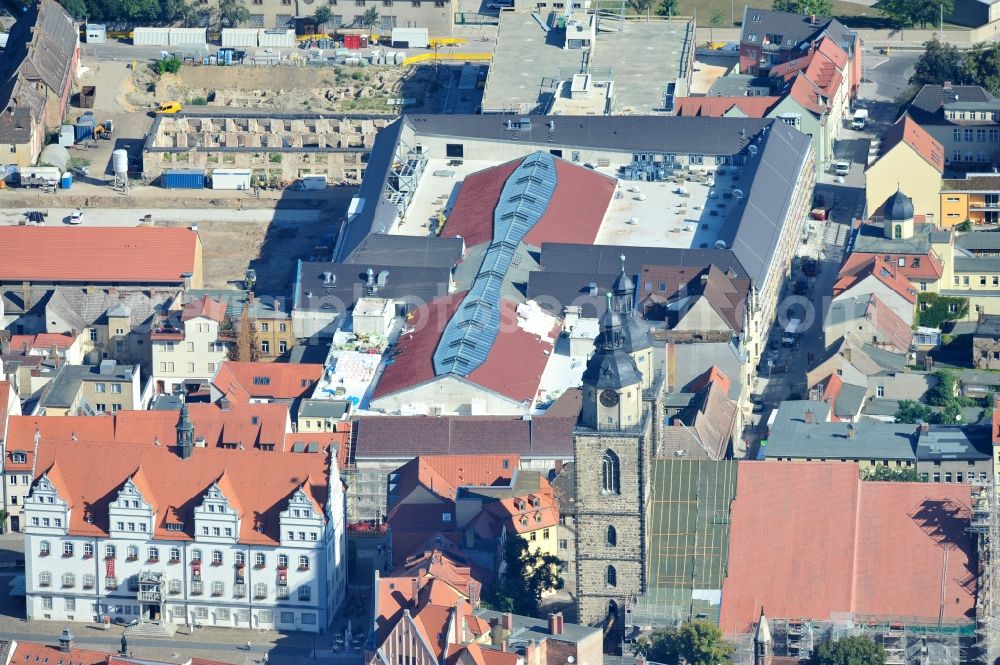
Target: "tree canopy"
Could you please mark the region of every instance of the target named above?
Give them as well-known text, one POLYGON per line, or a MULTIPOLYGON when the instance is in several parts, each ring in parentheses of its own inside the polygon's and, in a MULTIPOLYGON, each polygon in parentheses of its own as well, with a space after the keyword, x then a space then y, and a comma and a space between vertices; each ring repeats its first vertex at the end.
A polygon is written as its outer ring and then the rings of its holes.
POLYGON ((967 50, 963 51, 952 45, 942 43, 935 38, 924 43, 924 52, 915 64, 915 70, 909 82, 915 85, 952 83, 970 85, 980 85, 995 95, 1000 94, 1000 43, 980 43, 967 50))
POLYGON ((537 549, 533 552, 529 550, 528 543, 520 537, 511 536, 506 539, 504 550, 505 569, 503 575, 484 590, 483 599, 484 604, 495 610, 530 616, 536 615, 543 593, 560 588, 559 570, 561 562, 557 556, 542 553, 537 549))
POLYGON ((162 24, 178 22, 189 22, 197 13, 193 6, 182 0, 59 0, 66 11, 76 19, 94 21, 101 21, 112 24, 162 24))
POLYGON ((939 22, 942 14, 946 15, 951 13, 953 6, 953 0, 878 0, 874 6, 885 13, 901 27, 918 25, 922 28, 926 28, 928 24, 935 25, 939 22))
POLYGON ((831 16, 833 12, 833 4, 832 0, 775 0, 773 4, 773 10, 779 11, 820 16, 831 16))
POLYGON ((249 21, 250 17, 250 12, 245 3, 241 0, 220 0, 218 12, 220 27, 237 27, 249 21))
POLYGON ((659 628, 653 631, 650 636, 641 638, 636 642, 635 651, 650 661, 660 663, 677 663, 682 661, 690 665, 722 665, 730 663, 734 650, 733 645, 725 641, 718 626, 708 621, 694 620, 683 624, 677 628, 659 628))
POLYGON ((886 659, 886 653, 884 649, 869 638, 860 636, 852 636, 833 641, 822 643, 814 652, 809 665, 885 665, 886 659))

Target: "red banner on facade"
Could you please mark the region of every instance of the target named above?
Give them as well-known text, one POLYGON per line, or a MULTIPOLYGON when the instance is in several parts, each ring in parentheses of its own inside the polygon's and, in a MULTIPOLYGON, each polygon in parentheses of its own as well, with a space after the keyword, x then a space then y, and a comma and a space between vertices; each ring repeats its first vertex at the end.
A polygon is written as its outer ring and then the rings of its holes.
POLYGON ((106 576, 110 578, 115 578, 115 558, 107 558, 106 561, 106 576))
POLYGON ((278 585, 287 585, 287 572, 283 570, 278 572, 278 585))
POLYGON ((201 572, 201 561, 192 562, 192 575, 195 580, 200 580, 201 572))

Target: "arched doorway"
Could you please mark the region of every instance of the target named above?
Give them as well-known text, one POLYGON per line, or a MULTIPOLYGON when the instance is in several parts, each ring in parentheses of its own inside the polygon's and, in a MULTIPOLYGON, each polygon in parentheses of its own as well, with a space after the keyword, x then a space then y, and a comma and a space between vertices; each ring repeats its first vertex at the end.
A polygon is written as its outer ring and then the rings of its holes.
POLYGON ((604 625, 604 654, 621 655, 622 627, 621 616, 618 603, 614 600, 609 600, 604 625))

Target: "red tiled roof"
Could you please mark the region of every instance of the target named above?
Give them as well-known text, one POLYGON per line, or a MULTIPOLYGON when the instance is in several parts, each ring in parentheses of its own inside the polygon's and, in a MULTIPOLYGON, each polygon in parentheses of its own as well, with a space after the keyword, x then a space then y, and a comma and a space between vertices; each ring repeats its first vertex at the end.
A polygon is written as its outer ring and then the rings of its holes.
POLYGON ((879 160, 877 160, 867 168, 872 168, 883 156, 903 142, 907 145, 940 173, 944 170, 944 150, 942 145, 908 115, 905 115, 887 130, 882 140, 879 160))
POLYGON ((193 318, 202 317, 210 319, 220 323, 224 320, 226 312, 226 305, 207 296, 201 298, 189 301, 184 305, 181 316, 181 320, 185 322, 193 318))
POLYGON ((550 484, 540 476, 540 490, 522 496, 504 499, 487 504, 483 510, 508 528, 512 532, 520 534, 543 528, 550 528, 556 526, 559 522, 559 507, 550 484))
MULTIPOLYGON (((943 264, 937 255, 930 251, 926 254, 891 254, 891 259, 896 265, 898 272, 911 281, 927 280, 932 281, 940 278, 943 273, 943 264), (899 267, 898 262, 900 258, 904 259, 904 265, 899 267)), ((841 273, 850 272, 875 257, 881 255, 861 252, 852 252, 847 258, 841 269, 841 273)))
POLYGON ((68 349, 75 342, 75 338, 69 334, 53 333, 41 333, 34 335, 12 335, 10 341, 9 347, 11 351, 18 353, 23 353, 33 351, 48 351, 54 348, 62 350, 68 349))
POLYGON ((869 255, 870 259, 866 262, 854 265, 848 270, 842 269, 833 286, 833 295, 836 297, 847 292, 868 277, 873 277, 881 282, 912 304, 917 300, 916 293, 910 283, 899 271, 896 265, 891 261, 879 255, 869 255))
POLYGON ((764 118, 772 107, 780 101, 781 97, 767 96, 739 97, 686 97, 678 98, 675 102, 675 115, 683 116, 724 117, 732 108, 737 107, 745 116, 753 118, 764 118))
POLYGON ((16 647, 10 655, 8 662, 12 665, 43 664, 54 665, 58 662, 62 662, 68 665, 109 665, 114 659, 110 654, 98 651, 74 648, 68 653, 62 651, 58 645, 52 645, 20 641, 16 641, 16 647))
MULTIPOLYGON (((136 444, 169 446, 175 442, 178 411, 134 411, 128 410, 106 417, 82 416, 47 417, 43 416, 16 416, 9 419, 8 434, 8 445, 29 451, 33 449, 35 432, 39 431, 40 441, 73 441, 95 443, 136 444)), ((243 448, 249 450, 262 444, 273 444, 277 451, 294 439, 321 440, 320 436, 304 435, 286 438, 290 428, 287 404, 233 404, 227 411, 214 404, 188 404, 196 438, 204 438, 209 447, 242 444, 243 448)))
POLYGON ((744 462, 739 465, 736 496, 733 505, 727 577, 723 585, 720 624, 726 634, 748 632, 764 607, 769 617, 827 621, 833 613, 846 612, 883 618, 904 617, 936 625, 942 607, 945 621, 970 621, 975 605, 974 556, 972 540, 966 531, 971 497, 969 485, 860 481, 858 465, 838 462, 818 463, 744 462))
POLYGON ((47 473, 60 495, 72 507, 69 534, 100 537, 107 534, 107 507, 126 480, 141 470, 143 485, 156 497, 154 536, 163 539, 187 540, 192 538, 194 523, 192 511, 210 486, 224 475, 234 496, 226 496, 243 509, 239 538, 244 543, 275 544, 279 539, 278 513, 287 507, 287 500, 298 487, 307 482, 313 497, 324 504, 327 493, 327 457, 325 453, 299 454, 197 447, 188 461, 181 459, 173 446, 134 445, 124 446, 101 443, 43 441, 39 447, 39 461, 36 477, 47 473), (185 531, 165 530, 169 506, 185 520, 185 531), (84 505, 92 506, 93 522, 84 521, 84 505))
POLYGON ((253 398, 293 399, 308 396, 323 373, 323 364, 252 362, 225 361, 220 366, 212 380, 213 386, 233 402, 247 402, 253 398))
POLYGON ((198 234, 186 228, 140 227, 129 228, 109 227, 36 227, 0 226, 0 244, 4 258, 0 265, 0 281, 58 281, 94 284, 107 282, 124 283, 164 282, 183 283, 183 274, 195 272, 198 234))
POLYGON ((889 307, 878 298, 875 294, 871 294, 865 316, 872 324, 874 328, 880 332, 897 353, 907 353, 912 344, 913 329, 889 307))
POLYGON ((823 92, 819 87, 800 72, 795 78, 789 91, 789 95, 805 109, 818 115, 823 114, 826 108, 826 102, 823 98, 823 92))
POLYGON ((433 455, 416 457, 395 471, 398 499, 402 499, 418 486, 422 486, 443 498, 454 499, 460 486, 488 486, 507 483, 519 466, 520 460, 518 454, 494 455, 484 454, 480 455, 433 455))
MULTIPOLYGON (((517 325, 516 303, 507 299, 500 299, 500 328, 486 361, 465 377, 467 381, 517 401, 535 399, 540 379, 554 345, 526 331, 517 325)), ((386 367, 372 396, 377 399, 434 379, 433 356, 443 331, 465 296, 463 292, 441 297, 419 308, 408 322, 415 330, 400 337, 394 362, 386 367)), ((555 339, 559 326, 557 321, 550 333, 550 338, 555 339)))
MULTIPOLYGON (((555 158, 557 185, 545 212, 524 238, 524 243, 538 247, 544 242, 572 242, 592 245, 616 188, 616 181, 598 172, 555 158)), ((493 214, 506 181, 524 159, 518 159, 467 176, 463 182, 442 234, 445 238, 461 236, 469 247, 493 240, 493 214)))

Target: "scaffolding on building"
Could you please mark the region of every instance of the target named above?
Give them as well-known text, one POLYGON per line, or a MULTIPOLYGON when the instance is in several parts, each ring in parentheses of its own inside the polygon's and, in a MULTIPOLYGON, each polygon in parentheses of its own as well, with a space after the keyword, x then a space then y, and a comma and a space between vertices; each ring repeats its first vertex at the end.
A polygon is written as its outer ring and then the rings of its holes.
POLYGON ((974 653, 974 662, 994 663, 1000 655, 1000 611, 1000 597, 996 588, 998 571, 1000 560, 1000 520, 996 519, 997 497, 993 486, 984 482, 975 490, 972 514, 967 531, 975 538, 979 563, 976 608, 976 621, 974 653))

